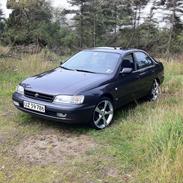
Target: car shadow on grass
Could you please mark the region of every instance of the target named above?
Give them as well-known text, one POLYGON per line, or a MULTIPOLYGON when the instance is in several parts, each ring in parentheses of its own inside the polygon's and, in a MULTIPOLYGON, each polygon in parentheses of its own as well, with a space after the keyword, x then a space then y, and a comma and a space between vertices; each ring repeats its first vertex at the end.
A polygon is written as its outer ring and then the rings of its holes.
MULTIPOLYGON (((22 114, 23 118, 21 124, 26 125, 38 125, 38 124, 44 129, 49 129, 63 131, 75 134, 86 134, 93 130, 94 130, 89 123, 81 124, 80 123, 76 124, 68 124, 52 120, 49 120, 43 119, 39 117, 33 116, 26 114, 22 114)), ((130 111, 136 110, 135 109, 136 107, 143 104, 148 101, 145 99, 140 99, 140 100, 132 102, 122 107, 121 107, 115 111, 114 122, 116 125, 116 122, 120 121, 120 119, 127 119, 129 115, 130 111)), ((113 124, 110 126, 113 127, 113 124)))

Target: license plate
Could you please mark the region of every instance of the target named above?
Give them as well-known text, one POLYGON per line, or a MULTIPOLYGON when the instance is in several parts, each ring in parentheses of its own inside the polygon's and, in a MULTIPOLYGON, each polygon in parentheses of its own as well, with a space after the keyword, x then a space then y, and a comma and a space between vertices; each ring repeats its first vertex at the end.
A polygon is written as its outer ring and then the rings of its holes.
POLYGON ((45 106, 43 105, 41 105, 29 102, 24 101, 24 108, 29 109, 31 110, 40 112, 45 113, 45 106))

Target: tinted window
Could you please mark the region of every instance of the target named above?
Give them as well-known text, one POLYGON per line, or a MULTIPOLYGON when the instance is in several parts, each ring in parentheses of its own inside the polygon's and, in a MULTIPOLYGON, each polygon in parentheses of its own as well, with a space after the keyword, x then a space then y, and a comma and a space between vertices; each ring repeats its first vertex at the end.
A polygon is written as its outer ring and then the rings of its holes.
POLYGON ((89 51, 82 51, 75 55, 71 58, 65 63, 61 66, 74 70, 81 70, 93 72, 98 73, 106 73, 108 74, 113 73, 118 63, 120 56, 120 54, 114 53, 103 52, 89 51))
POLYGON ((122 66, 122 68, 126 67, 129 68, 133 68, 134 70, 134 61, 133 54, 128 54, 130 55, 126 55, 123 59, 122 66), (128 61, 130 62, 127 62, 128 61))
POLYGON ((134 53, 136 58, 137 64, 137 69, 139 69, 152 65, 152 61, 150 57, 142 52, 136 52, 134 53))

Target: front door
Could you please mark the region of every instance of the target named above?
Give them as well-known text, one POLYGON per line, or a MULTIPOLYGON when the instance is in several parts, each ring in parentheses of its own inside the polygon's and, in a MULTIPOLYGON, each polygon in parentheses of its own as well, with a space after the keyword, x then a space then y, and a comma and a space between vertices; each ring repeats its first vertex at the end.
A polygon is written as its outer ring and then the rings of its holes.
POLYGON ((121 67, 120 71, 121 70, 125 67, 129 68, 130 67, 134 70, 131 73, 127 74, 120 74, 120 72, 117 79, 115 82, 116 89, 117 91, 118 105, 120 106, 125 104, 131 101, 135 100, 135 94, 137 90, 139 90, 138 86, 139 76, 137 72, 135 72, 135 67, 133 54, 132 53, 125 56, 122 61, 121 67), (125 65, 125 61, 127 61, 128 65, 125 65), (130 65, 129 64, 130 62, 130 65))

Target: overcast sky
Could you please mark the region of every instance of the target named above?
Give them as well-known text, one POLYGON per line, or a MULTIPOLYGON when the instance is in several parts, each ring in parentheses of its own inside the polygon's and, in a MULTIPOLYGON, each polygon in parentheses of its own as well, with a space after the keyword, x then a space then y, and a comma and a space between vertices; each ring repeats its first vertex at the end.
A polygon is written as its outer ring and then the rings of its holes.
MULTIPOLYGON (((50 0, 52 3, 54 7, 69 7, 69 3, 68 5, 67 0, 50 0)), ((8 16, 11 11, 12 10, 8 10, 6 7, 6 4, 7 0, 0 0, 0 3, 2 6, 3 11, 6 17, 8 16)))

